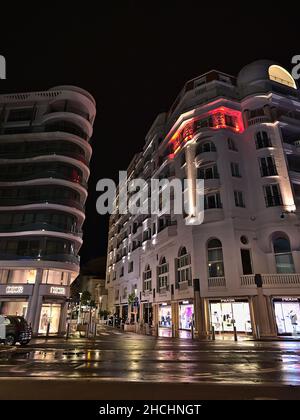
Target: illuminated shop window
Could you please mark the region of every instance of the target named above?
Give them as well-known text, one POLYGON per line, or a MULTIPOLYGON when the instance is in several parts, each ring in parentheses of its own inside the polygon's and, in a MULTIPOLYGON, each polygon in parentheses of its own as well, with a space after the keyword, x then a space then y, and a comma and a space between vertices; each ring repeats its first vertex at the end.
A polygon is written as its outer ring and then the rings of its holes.
POLYGON ((11 270, 10 273, 8 282, 11 283, 17 284, 22 283, 29 284, 33 284, 35 283, 36 275, 36 270, 11 270))

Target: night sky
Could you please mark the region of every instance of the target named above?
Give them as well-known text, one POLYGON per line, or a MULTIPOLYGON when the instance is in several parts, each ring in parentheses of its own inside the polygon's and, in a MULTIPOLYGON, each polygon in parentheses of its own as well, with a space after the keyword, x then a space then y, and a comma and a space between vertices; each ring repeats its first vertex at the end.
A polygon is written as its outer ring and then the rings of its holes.
POLYGON ((84 244, 81 250, 82 262, 106 253, 107 230, 108 218, 97 215, 95 207, 97 195, 95 186, 98 179, 106 177, 117 180, 119 170, 125 170, 133 155, 143 147, 145 136, 157 114, 168 109, 186 81, 214 68, 235 75, 245 65, 257 59, 274 59, 291 71, 291 57, 300 53, 299 32, 299 15, 293 6, 289 8, 272 1, 272 9, 263 11, 252 2, 240 2, 238 7, 232 2, 223 2, 221 7, 216 1, 209 7, 202 1, 186 1, 181 2, 109 1, 110 6, 103 7, 104 1, 83 2, 79 8, 78 2, 59 2, 70 6, 63 8, 52 1, 50 7, 39 1, 37 9, 29 8, 28 2, 20 7, 16 1, 10 9, 1 4, 0 53, 7 59, 7 80, 0 80, 1 93, 44 90, 56 85, 70 84, 77 85, 89 91, 97 100, 97 114, 92 141, 93 153, 86 214, 87 219, 84 225, 84 244))

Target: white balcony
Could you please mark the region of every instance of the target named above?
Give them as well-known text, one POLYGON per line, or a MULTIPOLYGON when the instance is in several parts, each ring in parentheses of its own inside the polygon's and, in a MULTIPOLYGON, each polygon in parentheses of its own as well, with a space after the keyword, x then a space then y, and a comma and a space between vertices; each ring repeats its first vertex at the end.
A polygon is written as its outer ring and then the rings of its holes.
MULTIPOLYGON (((284 274, 262 274, 262 284, 264 288, 291 288, 300 287, 300 273, 294 273, 288 274, 290 273, 284 274)), ((256 287, 254 274, 250 275, 245 275, 241 276, 241 287, 246 288, 256 287)))
POLYGON ((255 125, 258 124, 266 123, 271 121, 269 117, 265 115, 263 116, 259 116, 251 118, 250 118, 248 122, 249 126, 255 125))
POLYGON ((208 278, 208 287, 209 289, 222 288, 226 288, 226 281, 225 277, 212 277, 208 278))
POLYGON ((186 280, 187 281, 183 281, 179 282, 179 289, 180 291, 185 290, 187 290, 189 286, 189 282, 186 280))
POLYGON ((198 167, 202 165, 204 163, 212 162, 216 162, 218 157, 218 155, 216 151, 207 151, 209 152, 205 152, 198 154, 195 158, 195 163, 196 167, 198 167))

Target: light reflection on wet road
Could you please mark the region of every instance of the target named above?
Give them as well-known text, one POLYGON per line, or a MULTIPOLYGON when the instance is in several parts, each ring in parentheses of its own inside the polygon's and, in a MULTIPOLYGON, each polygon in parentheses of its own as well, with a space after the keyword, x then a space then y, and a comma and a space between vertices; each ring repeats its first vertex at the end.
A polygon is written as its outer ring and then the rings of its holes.
POLYGON ((108 329, 95 340, 72 339, 67 342, 62 339, 36 339, 26 348, 20 348, 12 352, 0 352, 0 377, 59 378, 95 378, 106 381, 153 382, 173 382, 238 384, 300 385, 300 342, 265 342, 243 341, 236 343, 232 341, 200 342, 188 339, 175 339, 140 336, 128 333, 124 334, 108 329))

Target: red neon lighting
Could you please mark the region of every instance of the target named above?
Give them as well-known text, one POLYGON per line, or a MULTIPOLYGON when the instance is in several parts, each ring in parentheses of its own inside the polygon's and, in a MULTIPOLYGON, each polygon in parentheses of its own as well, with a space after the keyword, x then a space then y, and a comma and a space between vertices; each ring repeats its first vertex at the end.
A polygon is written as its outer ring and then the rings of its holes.
POLYGON ((240 133, 244 132, 244 126, 241 112, 222 106, 199 116, 187 122, 181 129, 176 131, 172 137, 169 143, 171 147, 172 153, 170 156, 172 159, 180 148, 181 144, 190 140, 194 135, 201 127, 197 127, 197 122, 208 120, 207 124, 209 124, 207 128, 216 130, 221 129, 229 129, 235 132, 240 133))

